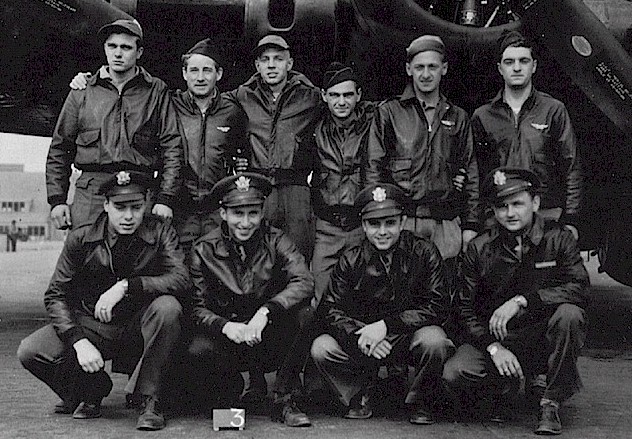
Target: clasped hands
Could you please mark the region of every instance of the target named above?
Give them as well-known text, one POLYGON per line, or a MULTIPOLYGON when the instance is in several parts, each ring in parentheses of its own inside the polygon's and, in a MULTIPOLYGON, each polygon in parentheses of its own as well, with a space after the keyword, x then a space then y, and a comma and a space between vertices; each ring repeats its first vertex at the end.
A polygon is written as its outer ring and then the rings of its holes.
POLYGON ((378 359, 384 359, 391 353, 392 347, 391 343, 385 340, 387 333, 387 328, 384 319, 367 325, 354 332, 359 336, 358 343, 358 347, 364 355, 378 359))
POLYGON ((223 327, 222 332, 230 340, 237 344, 245 343, 250 347, 254 346, 262 341, 262 333, 268 322, 268 316, 257 311, 248 323, 229 322, 223 327))

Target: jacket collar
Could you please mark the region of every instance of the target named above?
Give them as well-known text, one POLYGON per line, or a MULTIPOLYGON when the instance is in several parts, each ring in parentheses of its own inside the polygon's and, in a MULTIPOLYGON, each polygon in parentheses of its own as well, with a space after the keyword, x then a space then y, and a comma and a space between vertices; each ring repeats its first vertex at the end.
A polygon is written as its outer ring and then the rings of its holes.
MULTIPOLYGON (((531 228, 528 232, 524 234, 524 238, 526 238, 535 246, 539 245, 543 238, 544 234, 544 221, 542 217, 536 212, 534 215, 534 220, 531 228)), ((503 227, 496 223, 492 228, 490 232, 490 240, 493 241, 502 236, 506 235, 505 230, 503 227)))
MULTIPOLYGON (((187 109, 193 113, 200 111, 191 92, 187 89, 186 91, 178 91, 177 95, 180 99, 183 104, 187 109)), ((207 114, 211 114, 215 112, 221 100, 221 94, 216 86, 215 88, 213 97, 211 99, 210 104, 207 110, 207 114)))
MULTIPOLYGON (((531 109, 535 103, 537 92, 536 88, 532 85, 531 91, 528 97, 522 106, 521 111, 522 113, 522 109, 531 109)), ((492 106, 507 105, 504 98, 504 89, 503 87, 492 100, 491 103, 492 106)))
MULTIPOLYGON (((102 212, 97 219, 94 224, 90 225, 86 233, 85 238, 85 242, 98 242, 102 241, 105 242, 106 238, 108 216, 106 212, 102 212)), ((153 245, 156 241, 155 233, 147 226, 148 219, 144 218, 141 224, 134 234, 136 236, 140 238, 148 244, 153 245)))
MULTIPOLYGON (((102 65, 96 74, 91 76, 86 82, 90 85, 95 85, 98 80, 107 80, 111 79, 111 76, 106 65, 102 65)), ((141 66, 137 66, 136 75, 127 82, 135 81, 138 78, 143 81, 147 84, 151 84, 153 77, 141 66)))
MULTIPOLYGON (((399 101, 403 104, 411 104, 418 101, 417 97, 414 90, 413 84, 409 82, 406 86, 403 92, 399 97, 399 101)), ((438 114, 443 115, 451 106, 451 104, 445 96, 440 92, 439 99, 437 105, 436 110, 438 114)))

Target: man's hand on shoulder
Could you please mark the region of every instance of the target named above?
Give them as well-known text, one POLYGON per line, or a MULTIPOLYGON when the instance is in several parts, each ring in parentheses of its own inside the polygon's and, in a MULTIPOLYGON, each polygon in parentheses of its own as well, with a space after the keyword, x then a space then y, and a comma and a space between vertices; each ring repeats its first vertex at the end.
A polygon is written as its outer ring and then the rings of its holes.
POLYGON ((517 298, 521 297, 526 305, 526 300, 523 296, 515 296, 515 297, 507 301, 495 310, 490 319, 489 326, 490 333, 498 340, 502 341, 506 338, 508 333, 507 329, 507 325, 510 320, 517 315, 521 315, 525 312, 521 303, 517 298))
POLYGON ((469 242, 477 236, 478 234, 476 231, 467 229, 462 231, 462 250, 464 253, 467 249, 469 242))
POLYGON ((242 344, 245 340, 246 324, 235 322, 227 322, 222 329, 222 332, 228 339, 237 344, 242 344))
POLYGON ((82 338, 73 344, 77 357, 78 363, 85 372, 92 373, 98 372, 100 370, 104 367, 104 361, 100 352, 87 338, 82 338))
POLYGON ((51 219, 54 225, 57 229, 62 230, 67 229, 72 226, 72 222, 70 212, 70 207, 66 204, 60 204, 53 207, 50 214, 51 219))
POLYGON ((87 88, 87 81, 91 78, 92 74, 89 72, 80 72, 70 81, 69 87, 74 90, 83 90, 87 88))
POLYGON ((502 344, 496 342, 489 345, 487 349, 498 371, 501 376, 510 377, 512 376, 520 379, 524 379, 524 375, 520 364, 517 358, 509 349, 505 348, 502 344))
POLYGON ((122 300, 127 291, 127 280, 123 280, 117 282, 100 296, 95 306, 94 315, 95 319, 108 324, 112 319, 112 311, 115 305, 122 300))
POLYGON ((575 238, 575 240, 578 240, 579 236, 579 233, 576 227, 572 225, 568 224, 567 223, 564 227, 572 233, 575 238))
POLYGON ((381 320, 367 325, 355 332, 355 334, 360 336, 358 340, 358 347, 366 356, 372 356, 374 351, 378 345, 387 335, 387 328, 384 320, 381 320))
POLYGON ((152 213, 161 217, 166 220, 173 218, 173 211, 169 206, 162 204, 155 204, 152 209, 152 213))

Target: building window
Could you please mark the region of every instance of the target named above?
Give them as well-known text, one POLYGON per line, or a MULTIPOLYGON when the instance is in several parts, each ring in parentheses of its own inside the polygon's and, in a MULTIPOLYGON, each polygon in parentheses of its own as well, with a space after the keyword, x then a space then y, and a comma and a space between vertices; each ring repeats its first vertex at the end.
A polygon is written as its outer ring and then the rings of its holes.
POLYGON ((46 229, 45 226, 40 226, 40 236, 45 236, 46 229))

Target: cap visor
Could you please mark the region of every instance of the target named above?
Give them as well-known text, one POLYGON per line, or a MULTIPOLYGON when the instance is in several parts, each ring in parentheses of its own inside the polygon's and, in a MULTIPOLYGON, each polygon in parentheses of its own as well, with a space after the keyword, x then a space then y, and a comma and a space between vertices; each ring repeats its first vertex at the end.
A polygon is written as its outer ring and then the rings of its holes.
POLYGON ((140 201, 145 199, 145 194, 139 193, 125 193, 123 194, 118 194, 110 196, 109 199, 112 202, 119 203, 135 201, 140 201))
POLYGON ((361 217, 363 220, 368 219, 373 219, 382 218, 401 215, 403 213, 403 209, 395 207, 388 207, 386 208, 373 210, 365 213, 362 213, 361 217))

